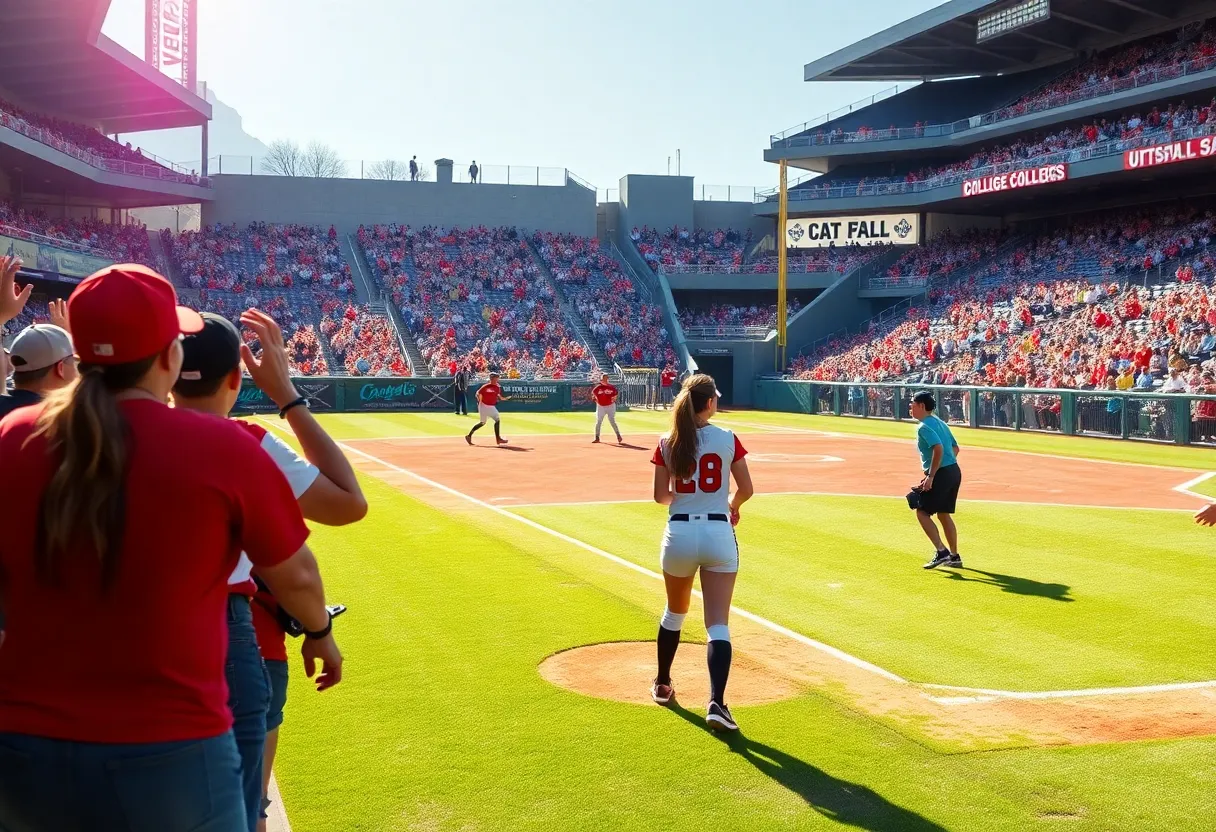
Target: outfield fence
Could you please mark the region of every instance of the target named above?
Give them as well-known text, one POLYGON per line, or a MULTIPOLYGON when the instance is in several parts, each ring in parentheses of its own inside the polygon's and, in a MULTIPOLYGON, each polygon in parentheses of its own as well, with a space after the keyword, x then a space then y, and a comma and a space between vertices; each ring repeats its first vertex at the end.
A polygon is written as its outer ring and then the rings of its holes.
MULTIPOLYGON (((386 378, 360 377, 298 377, 293 380, 298 391, 309 398, 312 410, 317 413, 398 412, 455 410, 455 391, 451 377, 386 378)), ((596 383, 590 380, 504 380, 500 382, 506 396, 512 399, 503 405, 504 412, 553 412, 594 410, 595 403, 591 392, 596 383)), ((277 413, 279 408, 246 377, 233 412, 240 414, 277 413)), ((655 406, 655 397, 649 393, 649 378, 637 375, 640 385, 630 382, 628 373, 617 404, 619 408, 655 406)), ((475 409, 474 391, 478 385, 474 382, 467 394, 467 403, 475 409)))
POLYGON ((1216 446, 1216 396, 1099 390, 1043 390, 997 387, 938 386, 917 384, 825 382, 782 380, 755 381, 755 407, 765 410, 893 421, 912 420, 907 408, 917 391, 930 390, 938 400, 939 416, 953 424, 983 429, 1008 430, 1189 445, 1216 446))

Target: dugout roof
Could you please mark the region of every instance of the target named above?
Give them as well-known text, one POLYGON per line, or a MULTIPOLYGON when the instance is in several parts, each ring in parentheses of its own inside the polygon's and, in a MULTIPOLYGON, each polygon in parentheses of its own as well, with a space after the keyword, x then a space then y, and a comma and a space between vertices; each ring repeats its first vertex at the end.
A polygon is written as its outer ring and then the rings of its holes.
POLYGON ((0 86, 17 99, 16 104, 100 126, 109 134, 201 125, 211 118, 211 106, 204 99, 166 77, 100 32, 111 0, 0 0, 0 86))
POLYGON ((943 4, 809 64, 804 67, 804 81, 876 81, 921 80, 1014 73, 1062 62, 1088 51, 1104 49, 1216 15, 1216 0, 1051 0, 1051 19, 977 44, 977 19, 1011 4, 1011 0, 949 0, 943 4))

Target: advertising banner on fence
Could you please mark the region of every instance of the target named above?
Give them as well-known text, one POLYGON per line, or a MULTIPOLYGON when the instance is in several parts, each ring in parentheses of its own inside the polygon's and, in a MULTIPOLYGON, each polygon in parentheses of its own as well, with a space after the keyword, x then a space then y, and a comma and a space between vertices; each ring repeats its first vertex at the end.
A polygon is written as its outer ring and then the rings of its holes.
POLYGON ((70 251, 10 236, 0 235, 0 254, 19 257, 27 270, 43 272, 50 278, 60 277, 71 282, 77 282, 98 270, 113 263, 111 259, 70 251))
POLYGON ((1123 163, 1124 170, 1133 170, 1207 158, 1216 156, 1216 135, 1198 138, 1173 142, 1165 144, 1132 149, 1124 152, 1123 163))
MULTIPOLYGON (((336 387, 332 380, 308 380, 297 378, 294 385, 301 395, 309 397, 311 409, 315 412, 335 411, 339 409, 336 387)), ((234 409, 234 413, 278 413, 279 407, 247 378, 245 378, 234 409)))
POLYGON ((403 410, 446 409, 455 408, 451 380, 422 378, 414 379, 391 379, 353 378, 342 380, 345 394, 344 409, 348 412, 378 410, 403 410))
POLYGON ((1068 180, 1069 165, 1060 163, 987 176, 964 181, 962 187, 962 196, 969 197, 1049 184, 1068 180))
POLYGON ((805 217, 788 220, 786 226, 787 245, 791 248, 825 248, 831 246, 889 244, 916 246, 920 240, 920 216, 916 214, 893 214, 887 215, 825 217, 805 217))

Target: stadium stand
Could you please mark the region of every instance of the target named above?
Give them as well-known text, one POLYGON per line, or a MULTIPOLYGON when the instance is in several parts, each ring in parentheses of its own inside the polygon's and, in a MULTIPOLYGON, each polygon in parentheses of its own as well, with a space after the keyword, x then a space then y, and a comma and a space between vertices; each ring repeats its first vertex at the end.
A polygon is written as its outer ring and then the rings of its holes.
POLYGON ((0 201, 0 233, 41 243, 111 258, 119 261, 155 265, 147 231, 141 224, 120 225, 82 218, 51 217, 39 210, 20 208, 7 201, 0 201))
POLYGON ((1149 84, 1203 72, 1216 65, 1216 23, 1208 20, 1102 51, 1081 62, 998 78, 976 78, 922 85, 840 119, 773 140, 773 146, 798 146, 880 141, 946 135, 982 124, 986 125, 1052 109, 1149 84), (1014 92, 1028 83, 1030 88, 1014 92))
POLYGON ((577 235, 536 232, 532 239, 541 258, 568 299, 583 319, 611 362, 625 366, 663 367, 675 361, 675 357, 663 319, 661 308, 643 301, 638 289, 617 260, 600 249, 598 240, 577 235))
POLYGON ((0 125, 6 127, 100 169, 167 181, 199 184, 202 180, 198 175, 173 170, 146 156, 128 144, 124 146, 110 139, 97 130, 81 124, 23 109, 9 101, 0 98, 0 125))
POLYGON ((592 371, 593 363, 585 347, 566 327, 552 291, 541 281, 525 241, 515 228, 416 229, 395 225, 360 226, 357 237, 374 279, 387 290, 434 374, 453 375, 458 366, 466 366, 480 375, 496 368, 511 377, 540 377, 561 378, 592 371))
MULTIPOLYGON (((710 332, 717 330, 725 332, 739 327, 770 329, 776 325, 777 311, 777 304, 743 306, 720 304, 716 304, 704 309, 690 308, 680 309, 679 320, 686 332, 699 330, 710 332)), ((801 303, 796 299, 787 303, 787 315, 792 316, 802 308, 801 303)))
POLYGON ((690 229, 674 227, 662 234, 657 230, 644 226, 632 229, 629 236, 645 261, 657 272, 660 268, 669 273, 695 272, 699 267, 721 267, 737 269, 743 266, 747 247, 752 241, 751 230, 742 233, 733 229, 690 229))
POLYGON ((408 372, 409 365, 401 353, 391 322, 352 302, 355 289, 350 266, 343 259, 335 230, 304 226, 255 223, 242 231, 234 226, 209 226, 197 232, 162 232, 162 242, 185 289, 197 291, 198 308, 222 314, 237 323, 242 311, 254 305, 276 318, 288 338, 289 354, 301 375, 383 375, 408 372))
POLYGON ((917 273, 929 272, 930 287, 922 305, 890 317, 853 336, 835 337, 794 361, 790 369, 797 378, 844 381, 882 381, 904 379, 918 383, 1096 389, 1115 384, 1117 389, 1162 389, 1171 366, 1180 369, 1186 386, 1165 387, 1165 392, 1198 392, 1205 372, 1216 372, 1216 289, 1212 285, 1216 264, 1209 247, 1216 216, 1208 206, 1162 206, 1107 212, 1014 243, 1011 252, 970 274, 959 264, 975 257, 977 239, 992 232, 953 236, 924 248, 930 255, 909 254, 903 261, 915 261, 917 273))
POLYGON ((1069 163, 1118 154, 1132 148, 1216 133, 1216 98, 1204 105, 1189 105, 1183 100, 1160 107, 1134 111, 1115 119, 1101 118, 996 144, 979 150, 961 161, 912 169, 903 174, 856 176, 843 171, 806 181, 791 189, 791 200, 808 200, 919 192, 992 174, 1056 163, 1069 163))

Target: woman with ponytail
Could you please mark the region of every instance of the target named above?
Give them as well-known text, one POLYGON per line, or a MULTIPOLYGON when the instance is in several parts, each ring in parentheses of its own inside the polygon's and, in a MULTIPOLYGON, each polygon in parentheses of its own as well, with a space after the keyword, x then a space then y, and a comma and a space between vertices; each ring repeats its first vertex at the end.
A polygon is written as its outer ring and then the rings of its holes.
POLYGON ((706 723, 715 730, 735 731, 738 727, 726 705, 725 694, 732 658, 729 613, 738 566, 738 549, 733 527, 738 524, 740 507, 754 494, 743 446, 733 432, 709 424, 717 410, 719 395, 713 377, 699 373, 687 379, 674 400, 672 429, 660 441, 652 459, 655 466, 654 501, 670 508, 661 550, 661 562, 667 594, 667 606, 662 617, 657 640, 658 672, 650 692, 655 703, 667 705, 675 695, 670 675, 696 574, 700 571, 708 649, 710 692, 706 723), (734 494, 729 490, 732 476, 735 484, 734 494))
POLYGON ((230 422, 165 404, 182 366, 181 334, 202 329, 200 315, 178 306, 169 281, 140 265, 114 265, 89 277, 74 291, 68 306, 81 377, 66 388, 0 420, 0 467, 10 485, 0 507, 0 602, 7 630, 0 651, 0 829, 16 832, 114 830, 172 832, 237 832, 249 826, 225 681, 227 580, 244 549, 267 584, 309 631, 303 650, 306 670, 313 675, 317 658, 325 664, 317 686, 323 690, 340 680, 341 666, 315 561, 305 544, 307 532, 291 490, 275 464, 251 436, 230 422))

